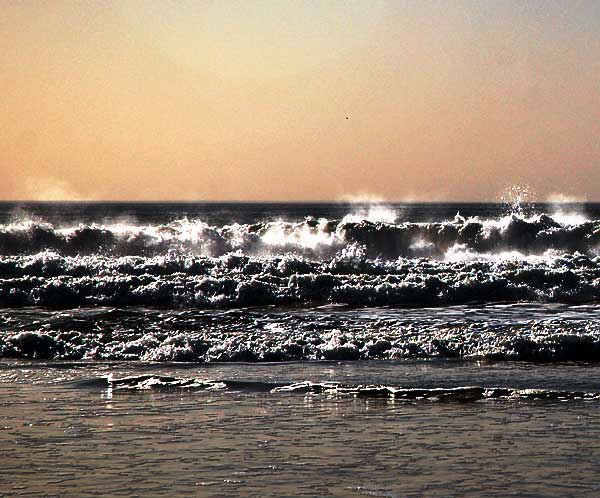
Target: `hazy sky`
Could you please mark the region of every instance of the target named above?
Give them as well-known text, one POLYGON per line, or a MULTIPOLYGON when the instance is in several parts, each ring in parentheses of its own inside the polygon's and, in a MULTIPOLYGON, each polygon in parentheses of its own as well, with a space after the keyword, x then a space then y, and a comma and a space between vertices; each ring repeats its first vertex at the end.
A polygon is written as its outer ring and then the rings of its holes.
POLYGON ((307 1, 170 1, 17 1, 3 0, 0 21, 0 199, 108 199, 273 200, 338 199, 347 195, 370 194, 390 200, 495 200, 506 186, 528 184, 541 200, 558 193, 582 199, 600 200, 600 1, 480 1, 307 1))

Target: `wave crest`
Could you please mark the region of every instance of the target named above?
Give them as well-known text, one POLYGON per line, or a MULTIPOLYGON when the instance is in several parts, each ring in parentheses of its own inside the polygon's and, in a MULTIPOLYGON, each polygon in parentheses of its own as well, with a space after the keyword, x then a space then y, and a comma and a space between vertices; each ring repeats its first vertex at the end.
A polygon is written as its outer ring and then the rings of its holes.
POLYGON ((523 256, 542 255, 550 251, 561 254, 572 254, 576 252, 592 256, 597 255, 600 244, 600 221, 587 220, 580 215, 570 215, 563 213, 528 216, 514 213, 497 219, 464 218, 458 214, 453 220, 427 223, 405 222, 392 222, 391 216, 377 216, 368 213, 334 220, 308 218, 296 223, 281 221, 213 226, 201 221, 182 219, 164 225, 140 225, 133 223, 80 225, 72 227, 58 227, 51 224, 30 220, 0 226, 0 255, 14 255, 35 254, 48 249, 66 255, 102 254, 120 256, 153 256, 172 253, 219 257, 231 253, 238 253, 248 256, 274 256, 299 255, 314 259, 330 258, 353 245, 361 245, 368 256, 390 259, 401 257, 443 259, 461 246, 471 256, 508 253, 519 254, 523 256))

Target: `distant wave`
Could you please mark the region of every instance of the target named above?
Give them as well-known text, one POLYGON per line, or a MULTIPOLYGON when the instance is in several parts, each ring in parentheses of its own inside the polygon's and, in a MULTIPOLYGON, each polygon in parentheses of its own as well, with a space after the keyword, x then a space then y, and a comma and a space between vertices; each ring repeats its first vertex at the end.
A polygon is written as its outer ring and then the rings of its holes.
POLYGON ((298 223, 279 221, 213 226, 201 221, 182 219, 163 225, 139 225, 134 223, 94 224, 66 227, 30 220, 24 220, 0 226, 0 255, 29 255, 49 250, 65 255, 151 256, 175 254, 217 257, 232 253, 248 256, 279 256, 294 255, 316 260, 331 258, 342 251, 358 247, 369 257, 386 259, 427 257, 439 260, 455 257, 457 253, 471 257, 482 254, 493 255, 516 252, 523 256, 544 254, 550 251, 562 254, 572 254, 576 252, 590 256, 598 255, 600 244, 600 221, 562 214, 525 216, 516 213, 496 219, 463 218, 459 214, 451 221, 426 223, 406 222, 396 223, 389 217, 368 213, 364 216, 349 215, 341 220, 333 220, 308 218, 298 223))

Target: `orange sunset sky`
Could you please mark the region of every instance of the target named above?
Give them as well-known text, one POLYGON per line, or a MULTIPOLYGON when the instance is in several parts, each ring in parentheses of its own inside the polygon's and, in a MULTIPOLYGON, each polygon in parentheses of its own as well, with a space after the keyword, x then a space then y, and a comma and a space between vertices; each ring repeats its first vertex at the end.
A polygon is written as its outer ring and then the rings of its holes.
POLYGON ((335 200, 352 194, 369 194, 391 200, 497 200, 500 192, 510 185, 529 185, 541 201, 560 193, 577 200, 600 200, 600 1, 489 1, 186 1, 6 1, 0 15, 0 199, 79 200, 335 200))

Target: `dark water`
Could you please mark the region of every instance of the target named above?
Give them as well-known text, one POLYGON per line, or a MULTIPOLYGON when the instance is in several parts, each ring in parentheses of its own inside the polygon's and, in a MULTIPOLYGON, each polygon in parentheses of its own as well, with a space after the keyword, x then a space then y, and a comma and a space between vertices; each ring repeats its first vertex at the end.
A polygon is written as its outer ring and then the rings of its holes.
POLYGON ((0 204, 0 446, 0 495, 140 495, 275 496, 538 495, 598 495, 594 472, 600 455, 597 420, 600 358, 600 205, 440 204, 381 205, 317 204, 60 204, 0 204))
POLYGON ((171 202, 167 203, 145 202, 92 202, 88 203, 72 202, 0 202, 0 222, 8 223, 17 219, 37 219, 60 225, 65 224, 95 223, 111 220, 134 219, 143 224, 159 224, 170 223, 184 218, 200 220, 218 226, 236 223, 248 224, 269 221, 303 222, 307 216, 332 220, 340 220, 348 214, 360 214, 390 210, 399 222, 406 221, 424 222, 452 220, 458 212, 467 217, 486 218, 511 214, 517 209, 526 214, 541 213, 553 214, 560 210, 577 213, 584 213, 592 219, 600 217, 600 203, 569 203, 557 205, 544 203, 530 203, 522 205, 502 203, 404 203, 397 204, 365 203, 289 203, 171 202))

